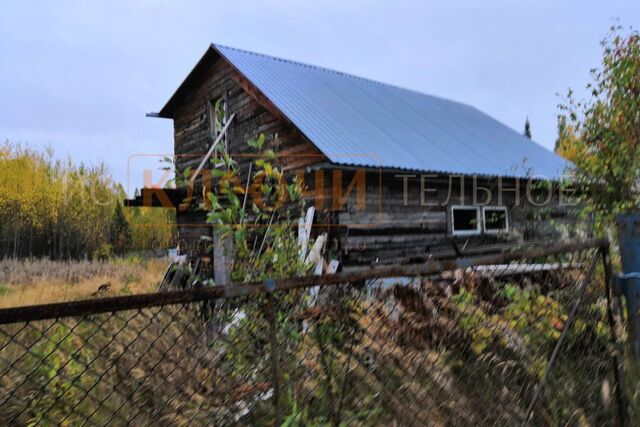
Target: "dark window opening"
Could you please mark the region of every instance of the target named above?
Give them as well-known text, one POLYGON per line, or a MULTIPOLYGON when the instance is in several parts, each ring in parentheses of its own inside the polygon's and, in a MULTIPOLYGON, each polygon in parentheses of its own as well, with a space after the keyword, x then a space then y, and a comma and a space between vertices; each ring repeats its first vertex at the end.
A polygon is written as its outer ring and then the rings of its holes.
POLYGON ((498 232, 507 231, 508 227, 507 214, 506 208, 500 207, 488 207, 483 209, 484 217, 484 227, 486 232, 498 232))
POLYGON ((452 230, 454 235, 467 234, 476 234, 480 233, 479 209, 474 207, 452 207, 452 230))

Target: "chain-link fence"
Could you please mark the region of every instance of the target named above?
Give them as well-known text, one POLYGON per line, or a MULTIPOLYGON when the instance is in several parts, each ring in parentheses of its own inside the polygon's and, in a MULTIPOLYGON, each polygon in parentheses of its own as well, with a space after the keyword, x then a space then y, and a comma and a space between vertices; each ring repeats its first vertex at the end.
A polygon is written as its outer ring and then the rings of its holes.
POLYGON ((323 425, 614 425, 624 421, 625 397, 618 386, 621 376, 616 350, 613 305, 609 297, 608 268, 601 243, 595 242, 529 250, 473 259, 432 262, 419 266, 372 270, 367 272, 279 280, 256 284, 206 288, 33 307, 0 310, 0 414, 3 424, 100 425, 149 425, 323 425))

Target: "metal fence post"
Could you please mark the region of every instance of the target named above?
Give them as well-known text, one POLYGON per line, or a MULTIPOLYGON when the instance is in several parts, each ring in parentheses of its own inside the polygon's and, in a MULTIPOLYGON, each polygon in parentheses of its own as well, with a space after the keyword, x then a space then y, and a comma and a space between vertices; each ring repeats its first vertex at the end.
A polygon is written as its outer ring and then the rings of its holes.
POLYGON ((623 427, 627 426, 627 417, 626 410, 627 406, 623 380, 623 371, 620 358, 621 351, 621 347, 618 336, 618 325, 615 319, 620 319, 620 314, 617 309, 621 306, 615 301, 620 297, 614 293, 615 285, 612 271, 609 245, 603 245, 600 248, 604 270, 605 289, 607 301, 607 316, 609 325, 611 330, 612 360, 612 365, 615 383, 615 392, 617 404, 619 424, 623 427))
POLYGON ((620 214, 617 219, 618 239, 619 243, 623 274, 619 277, 620 285, 622 291, 626 298, 629 328, 631 338, 631 342, 635 353, 636 361, 640 361, 640 213, 620 214))

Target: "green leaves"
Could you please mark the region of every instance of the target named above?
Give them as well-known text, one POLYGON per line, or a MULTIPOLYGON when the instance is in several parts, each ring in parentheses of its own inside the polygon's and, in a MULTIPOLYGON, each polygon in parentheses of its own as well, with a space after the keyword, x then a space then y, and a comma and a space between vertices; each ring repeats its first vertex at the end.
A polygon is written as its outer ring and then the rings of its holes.
POLYGON ((247 143, 249 146, 258 150, 262 150, 263 147, 265 142, 265 135, 261 133, 258 137, 259 138, 249 140, 247 143))
POLYGON ((272 150, 265 150, 263 154, 263 158, 267 160, 276 160, 277 157, 276 156, 275 152, 272 150))
POLYGON ((211 170, 211 174, 213 178, 220 178, 226 175, 226 171, 219 169, 218 169, 215 168, 211 170))
POLYGON ((515 296, 519 289, 516 285, 513 285, 509 284, 511 285, 506 285, 504 289, 504 293, 505 297, 509 300, 513 300, 515 296))
POLYGON ((228 191, 227 193, 227 197, 229 201, 234 209, 238 209, 240 206, 240 201, 233 191, 228 191))
POLYGON ((209 193, 207 194, 210 204, 211 202, 211 207, 213 211, 215 211, 221 209, 221 206, 218 200, 218 197, 213 193, 209 193))
POLYGON ((220 168, 211 170, 213 180, 212 191, 206 195, 210 210, 207 216, 208 223, 214 224, 220 233, 233 239, 234 255, 235 259, 232 280, 238 282, 256 280, 266 277, 288 277, 302 274, 310 269, 300 261, 296 230, 290 226, 300 214, 302 202, 302 180, 296 179, 288 183, 279 167, 276 153, 270 149, 265 149, 266 137, 262 134, 246 143, 259 153, 253 162, 251 181, 245 191, 247 177, 240 174, 240 168, 235 160, 226 153, 221 158, 220 168))

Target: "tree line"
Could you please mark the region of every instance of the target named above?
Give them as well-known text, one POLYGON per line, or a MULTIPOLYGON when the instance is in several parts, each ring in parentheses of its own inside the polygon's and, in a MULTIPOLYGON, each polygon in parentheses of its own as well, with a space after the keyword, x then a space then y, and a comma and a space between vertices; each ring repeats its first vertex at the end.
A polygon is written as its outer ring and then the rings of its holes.
POLYGON ((63 160, 55 159, 51 148, 40 151, 6 141, 0 147, 0 258, 47 257, 53 259, 101 258, 130 251, 165 248, 171 245, 174 238, 174 214, 168 210, 149 208, 123 208, 125 193, 121 185, 114 181, 103 163, 96 165, 75 164, 70 158, 63 160))

